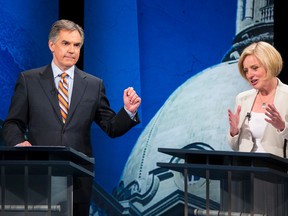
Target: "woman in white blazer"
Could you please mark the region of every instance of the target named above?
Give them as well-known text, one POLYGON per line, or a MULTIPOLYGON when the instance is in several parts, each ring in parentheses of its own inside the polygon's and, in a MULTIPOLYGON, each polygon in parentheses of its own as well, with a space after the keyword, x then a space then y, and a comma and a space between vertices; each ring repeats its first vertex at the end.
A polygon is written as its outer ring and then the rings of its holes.
POLYGON ((243 50, 238 63, 239 71, 243 78, 249 82, 253 89, 238 94, 236 98, 235 113, 228 109, 228 115, 230 127, 227 136, 228 142, 232 149, 236 151, 253 152, 262 152, 271 153, 278 156, 286 158, 287 154, 286 141, 288 138, 288 85, 282 83, 277 77, 280 73, 282 69, 283 63, 281 55, 273 46, 268 43, 260 41, 252 44, 243 50))
MULTIPOLYGON (((287 154, 286 141, 288 138, 288 86, 280 81, 277 77, 282 70, 283 62, 280 54, 273 46, 265 42, 258 42, 252 44, 245 48, 240 57, 238 64, 239 71, 243 78, 249 82, 253 89, 238 94, 236 98, 235 109, 235 114, 228 108, 228 115, 230 128, 227 135, 228 143, 234 151, 253 152, 264 152, 269 153, 286 158, 287 154)), ((251 180, 231 181, 233 198, 232 201, 233 211, 244 212, 251 212, 251 207, 250 203, 253 203, 254 213, 259 213, 267 215, 286 215, 287 211, 287 203, 280 206, 280 201, 276 197, 285 197, 286 195, 288 184, 281 182, 272 184, 262 179, 255 177, 251 189, 251 180)))

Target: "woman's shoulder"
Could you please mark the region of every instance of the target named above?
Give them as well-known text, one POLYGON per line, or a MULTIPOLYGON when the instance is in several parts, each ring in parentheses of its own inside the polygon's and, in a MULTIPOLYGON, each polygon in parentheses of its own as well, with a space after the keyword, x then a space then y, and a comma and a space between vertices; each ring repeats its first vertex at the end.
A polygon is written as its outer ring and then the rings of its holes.
POLYGON ((286 91, 284 92, 288 93, 288 85, 282 82, 278 79, 278 89, 281 91, 286 91))

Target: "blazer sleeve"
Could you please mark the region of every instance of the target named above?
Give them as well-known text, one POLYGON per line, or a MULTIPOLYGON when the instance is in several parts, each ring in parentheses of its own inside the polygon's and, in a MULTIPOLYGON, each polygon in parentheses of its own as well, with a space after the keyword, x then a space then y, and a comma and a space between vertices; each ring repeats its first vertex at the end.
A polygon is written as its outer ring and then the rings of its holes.
POLYGON ((5 144, 11 146, 13 146, 20 143, 25 141, 26 126, 28 117, 28 108, 27 91, 25 79, 23 73, 21 73, 16 83, 15 87, 14 94, 12 97, 8 115, 6 119, 3 124, 3 139, 5 144))
MULTIPOLYGON (((238 123, 238 129, 239 133, 236 135, 232 137, 230 133, 230 128, 228 128, 227 137, 226 135, 227 141, 232 150, 237 151, 239 151, 239 141, 238 143, 239 138, 240 128, 238 123)), ((239 104, 239 98, 238 100, 239 94, 236 98, 235 102, 234 111, 234 112, 236 111, 239 104)))
POLYGON ((105 92, 105 89, 103 81, 101 79, 99 90, 99 101, 100 101, 97 108, 95 117, 95 121, 107 135, 113 138, 116 137, 120 136, 124 134, 130 130, 131 128, 140 123, 139 117, 137 113, 132 120, 129 115, 125 110, 123 106, 117 114, 111 109, 110 104, 105 92))

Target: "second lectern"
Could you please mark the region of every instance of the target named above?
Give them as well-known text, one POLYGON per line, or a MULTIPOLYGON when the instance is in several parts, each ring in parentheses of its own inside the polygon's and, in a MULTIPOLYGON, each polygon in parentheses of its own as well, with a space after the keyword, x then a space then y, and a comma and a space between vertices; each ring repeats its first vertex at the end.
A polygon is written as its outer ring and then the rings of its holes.
MULTIPOLYGON (((183 173, 184 178, 185 202, 184 208, 185 215, 189 215, 202 216, 207 215, 211 216, 215 215, 220 216, 280 216, 288 215, 288 162, 287 160, 268 153, 253 153, 222 151, 208 151, 180 149, 159 148, 159 152, 183 159, 184 163, 166 163, 160 162, 156 165, 183 173), (206 179, 206 208, 195 208, 195 204, 189 203, 189 197, 187 179, 189 175, 191 175, 206 179), (211 180, 220 181, 220 202, 219 209, 211 208, 210 191, 209 184, 211 180)), ((191 189, 193 192, 193 184, 191 189)))

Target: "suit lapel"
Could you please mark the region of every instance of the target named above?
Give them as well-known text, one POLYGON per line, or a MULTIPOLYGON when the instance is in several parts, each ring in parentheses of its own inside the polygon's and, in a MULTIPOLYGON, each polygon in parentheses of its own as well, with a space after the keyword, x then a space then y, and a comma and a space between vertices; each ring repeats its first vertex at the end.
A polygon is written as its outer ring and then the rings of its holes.
POLYGON ((86 89, 87 85, 86 79, 85 81, 86 76, 83 72, 76 67, 75 66, 74 77, 73 90, 71 98, 70 106, 69 108, 67 120, 65 125, 69 124, 69 123, 73 117, 75 111, 77 107, 80 102, 83 95, 86 89))
POLYGON ((252 114, 251 113, 252 107, 256 98, 258 91, 255 90, 254 92, 248 95, 243 98, 243 101, 245 101, 244 105, 241 108, 241 113, 242 113, 240 118, 240 122, 242 122, 242 125, 246 119, 248 113, 252 114))
POLYGON ((287 92, 283 89, 285 89, 283 84, 278 78, 278 86, 277 86, 275 95, 274 102, 273 102, 275 106, 278 110, 282 118, 285 118, 285 114, 287 113, 287 108, 288 107, 281 105, 287 101, 287 92))
POLYGON ((53 109, 60 121, 61 122, 62 122, 61 113, 60 115, 60 110, 57 97, 57 88, 56 90, 53 74, 52 69, 50 63, 48 66, 44 68, 44 70, 40 72, 40 77, 39 81, 42 88, 50 102, 53 108, 53 109))
MULTIPOLYGON (((248 112, 251 116, 252 105, 253 106, 258 91, 254 91, 244 96, 241 100, 245 102, 243 104, 241 101, 241 112, 239 122, 241 122, 241 124, 239 128, 247 128, 249 123, 248 124, 249 117, 248 112)), ((253 142, 248 140, 249 138, 246 140, 245 138, 244 140, 242 144, 242 145, 239 146, 239 151, 249 152, 252 150, 253 146, 253 142)), ((249 134, 248 137, 250 136, 249 134)))

